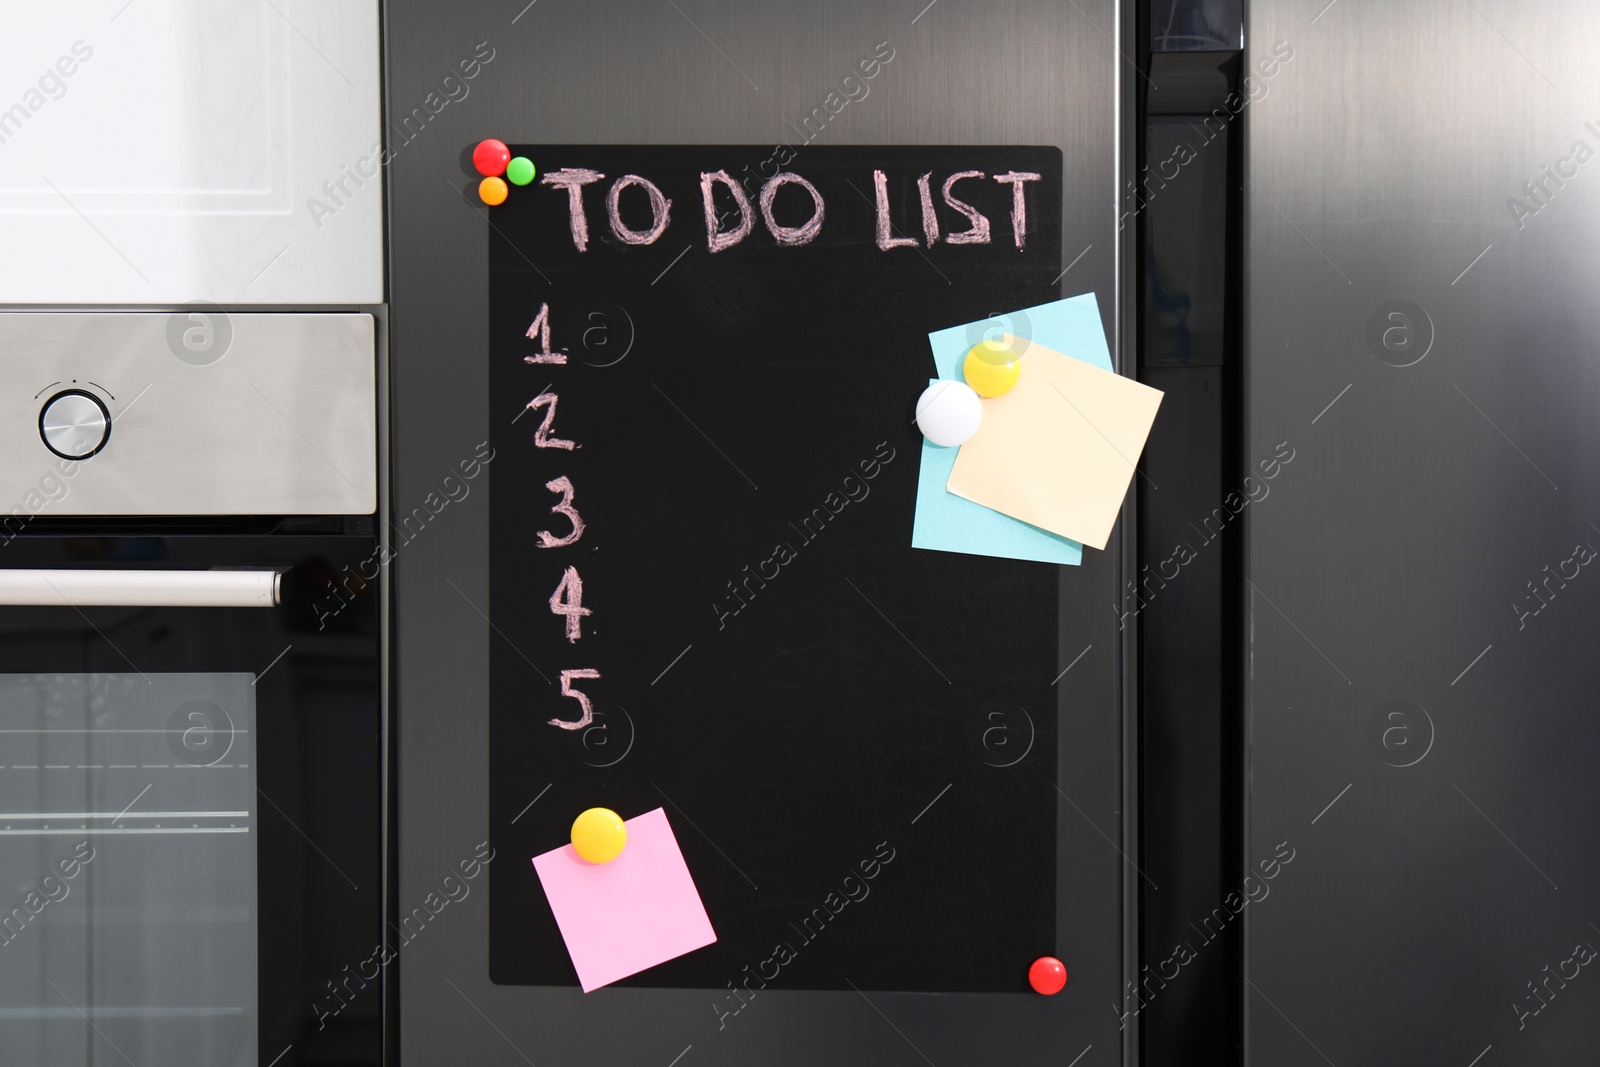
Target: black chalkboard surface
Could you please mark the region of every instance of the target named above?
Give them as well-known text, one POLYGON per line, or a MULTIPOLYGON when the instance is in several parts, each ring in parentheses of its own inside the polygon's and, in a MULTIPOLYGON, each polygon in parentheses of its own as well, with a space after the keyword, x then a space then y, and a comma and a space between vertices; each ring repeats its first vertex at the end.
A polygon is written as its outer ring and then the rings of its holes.
POLYGON ((1025 992, 1028 963, 1055 952, 1057 574, 1054 566, 910 548, 921 438, 910 420, 915 399, 934 372, 927 332, 1059 298, 1062 162, 1058 149, 1035 147, 734 147, 512 146, 560 184, 518 186, 490 216, 492 759, 491 977, 498 983, 573 985, 575 974, 529 858, 564 844, 579 811, 605 805, 627 818, 665 808, 719 941, 620 983, 725 990, 759 972, 770 988, 1025 992), (875 172, 880 172, 889 228, 880 236, 875 172), (749 201, 749 230, 742 230, 734 184, 749 201), (701 175, 710 183, 714 232, 708 231, 701 175))

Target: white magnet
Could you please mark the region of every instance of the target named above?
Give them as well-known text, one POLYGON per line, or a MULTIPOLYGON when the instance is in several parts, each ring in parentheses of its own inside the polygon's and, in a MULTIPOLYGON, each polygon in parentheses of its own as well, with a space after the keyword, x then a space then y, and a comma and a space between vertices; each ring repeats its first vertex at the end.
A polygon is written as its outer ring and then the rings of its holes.
POLYGON ((927 439, 936 445, 948 447, 964 444, 976 434, 981 424, 983 412, 982 403, 977 393, 966 384, 958 381, 942 380, 931 385, 921 394, 916 405, 916 422, 927 439))

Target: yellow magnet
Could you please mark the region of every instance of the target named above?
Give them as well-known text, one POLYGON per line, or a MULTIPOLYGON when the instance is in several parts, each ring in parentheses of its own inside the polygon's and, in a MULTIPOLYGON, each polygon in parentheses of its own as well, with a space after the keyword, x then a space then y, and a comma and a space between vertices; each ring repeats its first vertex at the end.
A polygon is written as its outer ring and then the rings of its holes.
POLYGON ((1009 346, 999 342, 985 340, 974 346, 968 353, 964 361, 963 372, 967 384, 981 397, 991 398, 1003 395, 1016 385, 1020 375, 1020 360, 1016 352, 1009 346))
POLYGON ((969 351, 969 355, 975 355, 985 362, 997 365, 1002 365, 1014 362, 1021 358, 1022 351, 1026 348, 1027 342, 1006 333, 999 338, 986 338, 973 346, 969 351))
POLYGON ((597 807, 588 809, 581 813, 572 825, 571 836, 572 845, 581 859, 594 864, 603 864, 616 858, 624 848, 627 837, 627 830, 621 817, 609 809, 597 807))

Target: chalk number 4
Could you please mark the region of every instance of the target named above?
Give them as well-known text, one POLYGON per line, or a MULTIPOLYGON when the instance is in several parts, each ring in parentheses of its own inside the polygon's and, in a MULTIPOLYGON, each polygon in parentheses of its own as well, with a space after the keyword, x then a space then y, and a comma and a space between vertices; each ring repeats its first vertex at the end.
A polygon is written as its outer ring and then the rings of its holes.
POLYGON ((583 589, 582 581, 575 566, 568 566, 549 600, 550 613, 566 617, 566 636, 570 643, 576 643, 581 637, 581 619, 592 614, 592 610, 582 605, 583 589))

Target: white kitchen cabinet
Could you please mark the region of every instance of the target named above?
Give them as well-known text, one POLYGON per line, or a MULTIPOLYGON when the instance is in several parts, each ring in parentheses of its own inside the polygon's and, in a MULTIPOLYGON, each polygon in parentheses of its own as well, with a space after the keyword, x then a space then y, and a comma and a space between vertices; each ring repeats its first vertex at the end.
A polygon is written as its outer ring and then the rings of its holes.
POLYGON ((0 164, 0 225, 6 254, 0 258, 0 304, 172 304, 201 300, 224 304, 372 304, 383 300, 381 130, 378 6, 376 0, 109 0, 91 3, 32 5, 12 11, 0 45, 0 164))

